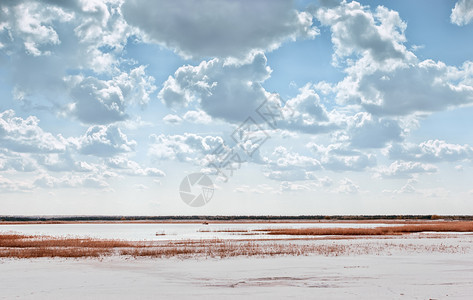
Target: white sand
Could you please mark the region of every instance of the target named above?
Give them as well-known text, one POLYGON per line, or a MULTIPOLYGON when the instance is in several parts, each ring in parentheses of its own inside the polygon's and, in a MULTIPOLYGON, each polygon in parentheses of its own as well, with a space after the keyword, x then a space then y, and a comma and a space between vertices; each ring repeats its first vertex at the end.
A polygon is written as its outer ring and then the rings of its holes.
MULTIPOLYGON (((178 299, 200 297, 210 299, 234 298, 265 299, 270 298, 367 299, 473 299, 473 253, 470 246, 468 251, 457 253, 435 253, 395 250, 378 255, 372 254, 334 257, 316 256, 251 258, 241 257, 226 259, 126 259, 118 257, 106 258, 101 261, 96 259, 58 259, 0 260, 0 299, 146 299, 169 298, 178 299)), ((373 243, 386 243, 428 245, 440 244, 471 246, 472 235, 453 239, 440 240, 436 239, 419 239, 415 237, 392 240, 378 240, 373 243)), ((365 243, 362 239, 355 243, 365 243)))

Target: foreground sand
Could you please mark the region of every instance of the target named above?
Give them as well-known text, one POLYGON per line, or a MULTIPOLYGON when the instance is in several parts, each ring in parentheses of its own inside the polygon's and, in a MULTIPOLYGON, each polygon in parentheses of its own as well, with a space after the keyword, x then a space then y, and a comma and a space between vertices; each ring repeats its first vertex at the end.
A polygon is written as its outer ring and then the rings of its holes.
POLYGON ((175 259, 134 259, 108 258, 101 261, 94 259, 62 259, 6 260, 0 262, 1 299, 153 299, 164 298, 183 299, 197 297, 214 299, 243 297, 253 299, 271 298, 366 299, 473 299, 473 256, 470 252, 453 254, 441 253, 401 253, 389 255, 365 255, 332 257, 320 256, 291 256, 258 258, 200 259, 183 260, 175 259))
POLYGON ((448 232, 424 232, 435 228, 422 226, 423 233, 412 227, 350 229, 268 230, 263 232, 274 232, 274 239, 232 240, 193 240, 141 242, 115 241, 62 237, 31 236, 18 238, 4 233, 0 237, 0 283, 0 299, 182 299, 200 297, 214 299, 240 298, 259 299, 275 298, 360 299, 473 299, 473 235, 469 223, 450 224, 440 227, 448 232), (85 252, 85 258, 73 256, 85 252))
POLYGON ((302 240, 297 243, 324 245, 342 245, 351 250, 341 254, 333 255, 310 254, 299 256, 240 256, 221 259, 200 257, 188 258, 171 257, 163 258, 112 256, 101 258, 51 258, 17 259, 5 258, 0 260, 1 299, 149 299, 164 298, 183 299, 198 296, 213 299, 246 297, 251 299, 272 298, 369 299, 473 299, 473 236, 469 234, 441 236, 412 234, 408 236, 389 238, 329 240, 302 240), (358 249, 370 250, 364 252, 358 249))

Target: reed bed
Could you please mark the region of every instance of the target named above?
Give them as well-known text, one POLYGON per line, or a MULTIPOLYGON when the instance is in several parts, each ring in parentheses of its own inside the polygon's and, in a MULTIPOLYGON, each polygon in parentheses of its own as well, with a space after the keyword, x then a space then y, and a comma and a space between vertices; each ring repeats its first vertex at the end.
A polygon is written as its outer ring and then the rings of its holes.
MULTIPOLYGON (((0 245, 0 258, 37 258, 41 257, 86 258, 95 258, 111 256, 162 258, 176 257, 181 258, 224 258, 242 256, 275 256, 288 255, 292 256, 307 255, 339 256, 346 255, 379 254, 394 251, 441 252, 446 253, 466 252, 465 248, 455 245, 436 244, 432 245, 380 243, 326 244, 318 244, 310 243, 306 244, 282 242, 277 243, 271 242, 251 241, 251 242, 215 240, 190 240, 152 244, 133 242, 90 240, 77 243, 66 238, 52 238, 45 244, 45 239, 38 239, 34 237, 27 237, 27 244, 22 244, 18 247, 11 247, 9 243, 0 245), (29 243, 36 240, 42 243, 35 245, 29 243)), ((20 236, 11 236, 10 240, 21 240, 20 236)), ((0 240, 9 240, 0 234, 0 240)))
POLYGON ((473 232, 473 222, 448 222, 450 223, 422 224, 392 226, 369 228, 296 228, 298 229, 290 228, 284 228, 266 229, 254 230, 270 235, 301 235, 308 236, 306 235, 314 236, 323 235, 354 236, 387 235, 399 235, 412 233, 429 232, 473 232))
POLYGON ((85 238, 51 237, 47 236, 33 236, 13 234, 0 234, 0 257, 21 258, 54 257, 97 257, 111 255, 116 248, 131 247, 143 247, 144 243, 134 243, 116 240, 104 240, 85 238))
POLYGON ((217 232, 234 233, 248 233, 249 231, 250 230, 244 229, 217 229, 213 230, 209 229, 200 229, 199 232, 217 232))

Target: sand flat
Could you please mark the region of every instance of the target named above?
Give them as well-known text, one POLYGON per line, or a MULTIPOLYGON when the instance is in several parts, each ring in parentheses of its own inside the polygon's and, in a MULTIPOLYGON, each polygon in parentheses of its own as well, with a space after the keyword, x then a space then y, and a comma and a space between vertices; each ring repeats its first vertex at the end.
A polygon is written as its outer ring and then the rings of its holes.
MULTIPOLYGON (((329 254, 309 253, 299 256, 240 256, 221 259, 203 256, 179 257, 134 257, 113 255, 101 258, 68 258, 0 259, 0 299, 186 299, 198 296, 213 299, 235 299, 243 297, 251 299, 271 298, 374 299, 473 299, 473 235, 462 233, 413 233, 396 236, 360 237, 341 239, 334 237, 315 239, 300 239, 296 236, 286 236, 278 241, 253 240, 259 244, 280 243, 294 245, 338 245, 348 250, 329 254)), ((129 236, 143 228, 137 224, 126 224, 136 228, 106 226, 97 223, 95 227, 81 226, 75 235, 86 236, 94 230, 99 235, 111 236, 109 229, 128 228, 122 236, 129 236)), ((60 236, 64 227, 46 227, 48 235, 55 228, 60 236)), ((200 225, 193 225, 192 229, 199 235, 207 233, 199 231, 200 225)), ((36 231, 46 228, 29 225, 28 230, 36 231)), ((247 228, 258 228, 265 225, 246 224, 247 228)), ((155 232, 153 228, 140 234, 147 236, 155 232)), ((208 226, 204 228, 229 228, 227 224, 222 227, 208 226)), ((229 232, 213 232, 224 235, 229 232)), ((187 228, 182 234, 188 234, 187 228)))
POLYGON ((226 259, 136 259, 108 258, 101 261, 93 259, 58 259, 4 260, 0 262, 1 299, 139 299, 155 299, 159 297, 179 299, 200 296, 212 299, 223 297, 236 298, 243 296, 252 299, 273 297, 277 299, 296 297, 300 298, 349 299, 363 298, 380 299, 443 299, 447 298, 460 299, 473 299, 473 253, 452 254, 440 253, 412 253, 410 254, 341 256, 337 257, 313 256, 252 258, 241 257, 226 259))

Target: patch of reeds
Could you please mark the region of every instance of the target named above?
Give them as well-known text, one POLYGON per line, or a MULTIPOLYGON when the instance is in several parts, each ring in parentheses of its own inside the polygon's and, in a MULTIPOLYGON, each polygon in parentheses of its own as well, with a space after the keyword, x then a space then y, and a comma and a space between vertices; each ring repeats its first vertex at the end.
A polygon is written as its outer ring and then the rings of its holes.
POLYGON ((417 224, 396 226, 392 226, 369 228, 278 228, 254 230, 257 231, 264 232, 270 235, 315 235, 313 236, 322 235, 342 235, 344 236, 349 235, 353 236, 366 235, 366 236, 373 235, 398 235, 410 233, 431 232, 473 232, 473 222, 450 222, 446 223, 424 224, 417 224))
POLYGON ((0 234, 0 257, 23 258, 50 257, 95 257, 104 256, 112 254, 114 248, 133 247, 137 247, 142 244, 116 240, 104 240, 85 238, 51 237, 47 236, 33 236, 14 234, 0 234))
MULTIPOLYGON (((334 243, 329 244, 311 241, 294 243, 284 240, 276 242, 259 240, 251 241, 213 239, 209 240, 180 240, 165 242, 134 242, 115 240, 105 240, 85 238, 39 236, 23 235, 8 233, 0 233, 0 258, 37 258, 41 257, 92 258, 111 256, 162 258, 178 257, 183 258, 221 258, 243 256, 273 256, 288 255, 292 256, 305 255, 320 255, 329 256, 375 254, 385 253, 391 251, 444 252, 451 253, 462 252, 466 249, 457 245, 434 244, 424 245, 420 244, 371 242, 367 240, 362 242, 356 239, 349 243, 334 243)), ((350 235, 397 234, 426 231, 454 231, 459 232, 472 231, 473 222, 446 223, 440 226, 436 224, 426 225, 410 225, 394 227, 362 228, 318 228, 296 229, 271 229, 270 233, 278 234, 301 235, 318 234, 327 235, 331 234, 350 235)))

